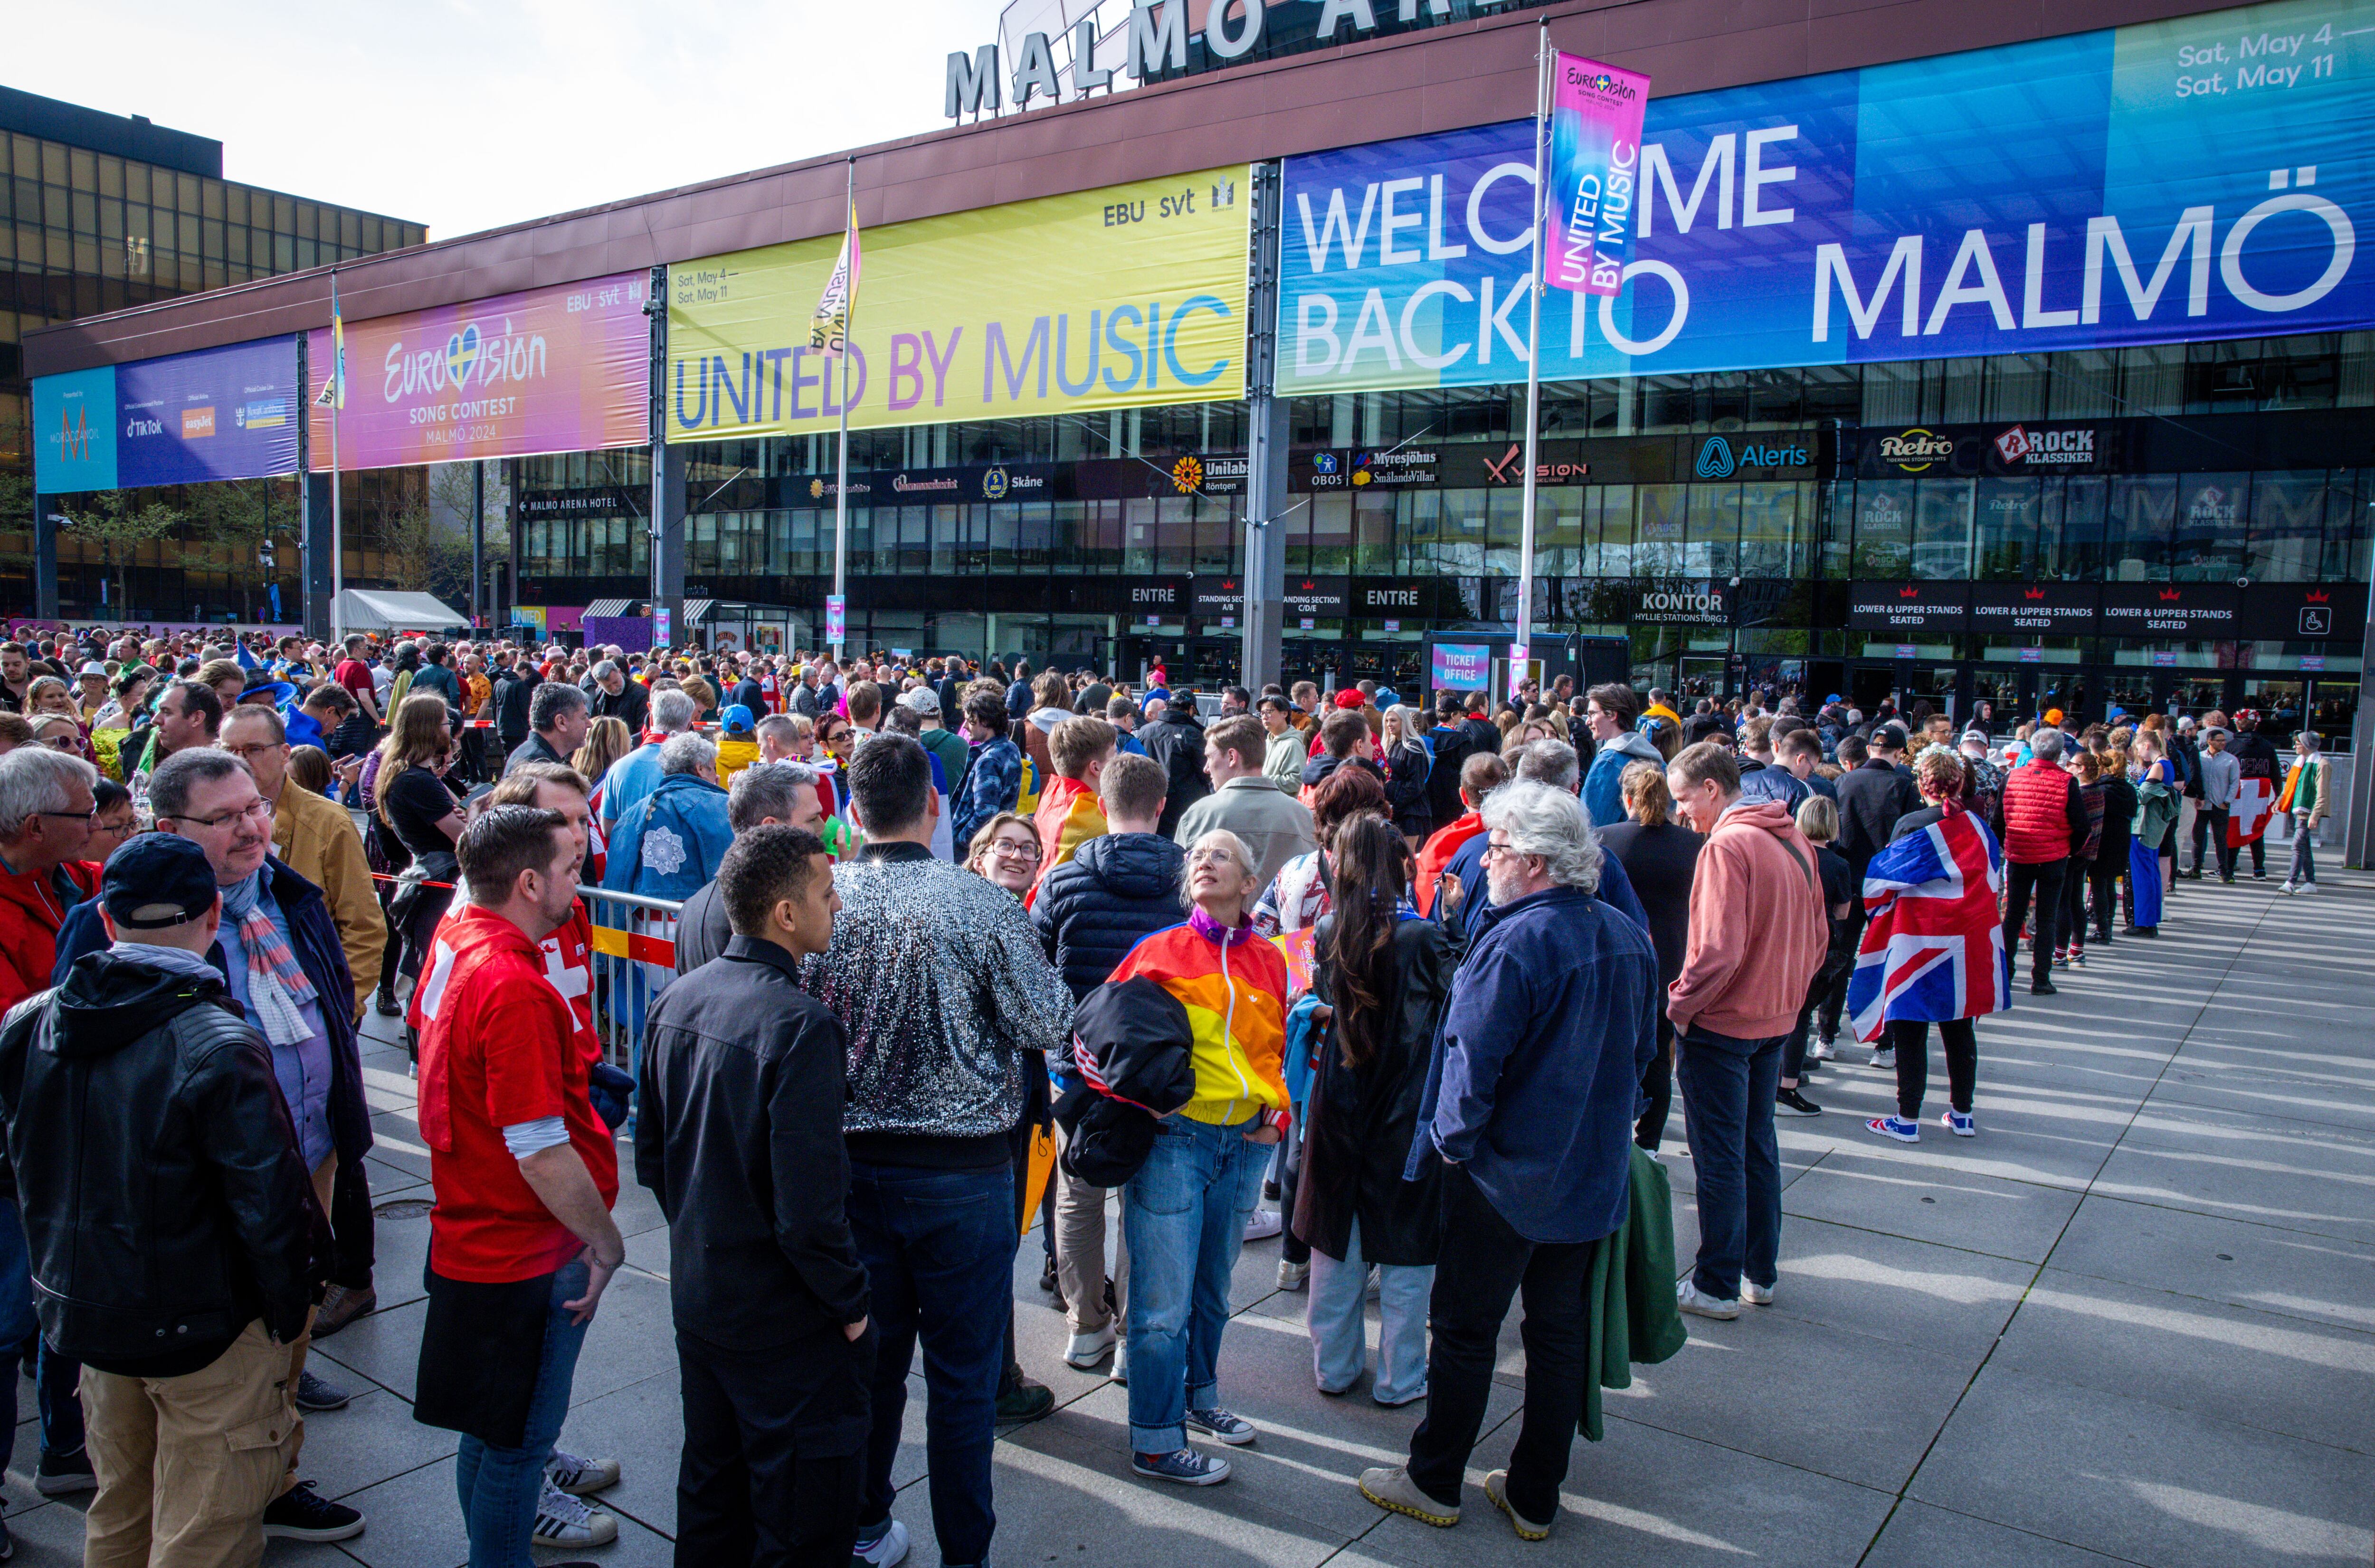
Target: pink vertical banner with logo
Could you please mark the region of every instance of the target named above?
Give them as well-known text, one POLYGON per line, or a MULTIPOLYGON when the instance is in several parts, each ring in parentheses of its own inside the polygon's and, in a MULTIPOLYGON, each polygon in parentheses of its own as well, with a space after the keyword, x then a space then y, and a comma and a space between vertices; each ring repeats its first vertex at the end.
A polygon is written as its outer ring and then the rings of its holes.
POLYGON ((1545 286, 1589 295, 1611 296, 1619 293, 1633 244, 1641 137, 1650 77, 1561 52, 1554 56, 1549 188, 1545 203, 1545 286))
MULTIPOLYGON (((408 313, 345 324, 349 378, 346 407, 337 411, 339 465, 349 470, 641 445, 648 442, 649 324, 644 312, 649 275, 635 272, 408 313)), ((311 405, 312 467, 325 472, 330 465, 330 407, 311 405)), ((312 333, 308 363, 319 368, 330 364, 329 332, 312 333)))

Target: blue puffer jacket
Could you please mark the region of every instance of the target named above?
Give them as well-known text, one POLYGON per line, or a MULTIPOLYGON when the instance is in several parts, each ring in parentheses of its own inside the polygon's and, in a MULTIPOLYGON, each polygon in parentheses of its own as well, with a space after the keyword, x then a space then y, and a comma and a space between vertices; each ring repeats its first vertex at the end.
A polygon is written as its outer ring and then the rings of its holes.
POLYGON ((623 813, 609 838, 602 886, 609 890, 679 901, 687 899, 715 877, 720 860, 735 837, 728 819, 727 792, 691 773, 666 775, 654 792, 623 813))
MULTIPOLYGON (((1185 914, 1178 896, 1185 850, 1159 833, 1106 833, 1085 843, 1071 861, 1049 872, 1034 907, 1033 919, 1050 957, 1077 1001, 1104 983, 1125 956, 1148 934, 1179 924, 1185 914)), ((1070 1074, 1069 1034, 1049 1059, 1050 1072, 1070 1074)))

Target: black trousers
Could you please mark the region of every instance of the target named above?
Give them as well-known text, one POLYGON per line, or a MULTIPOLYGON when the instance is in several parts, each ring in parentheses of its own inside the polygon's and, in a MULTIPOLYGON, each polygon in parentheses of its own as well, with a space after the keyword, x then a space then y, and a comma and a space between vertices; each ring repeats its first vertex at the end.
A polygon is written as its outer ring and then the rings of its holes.
POLYGON ((2118 863, 2100 859, 2088 867, 2087 880, 2091 892, 2096 941, 2101 945, 2111 942, 2111 930, 2117 910, 2120 881, 2126 869, 2123 856, 2118 863))
MULTIPOLYGON (((1919 1122, 1926 1094, 1928 1070, 1927 1022, 1898 1020, 1888 1023, 1888 1041, 1895 1053, 1898 1116, 1907 1121, 1919 1122)), ((1936 1025, 1946 1061, 1952 1108, 1967 1115, 1972 1106, 1976 1077, 1976 1038, 1973 1020, 1944 1020, 1936 1025)))
POLYGON ((1554 1518, 1584 1404, 1587 1359, 1584 1287, 1593 1244, 1535 1244, 1519 1235, 1483 1197, 1464 1168, 1449 1167, 1443 1185, 1445 1232, 1430 1307, 1429 1395, 1425 1418, 1412 1438, 1408 1471, 1418 1488, 1439 1502, 1456 1503, 1491 1395, 1497 1336, 1513 1297, 1523 1290, 1526 1385, 1521 1431, 1508 1463, 1507 1500, 1522 1516, 1538 1520, 1554 1518))
POLYGON ((334 1175, 333 1200, 329 1216, 335 1238, 331 1282, 359 1291, 372 1289, 375 1258, 375 1218, 363 1160, 341 1161, 334 1175))
POLYGON ((1655 1055, 1641 1075, 1639 1088, 1645 1105, 1636 1123, 1636 1144, 1653 1153, 1659 1149, 1671 1115, 1675 1032, 1661 1008, 1658 1013, 1655 1055))
POLYGON ((760 1352, 729 1351, 682 1333, 678 1334, 684 1434, 679 1467, 675 1562, 681 1568, 845 1568, 854 1549, 864 1492, 866 1376, 853 1376, 847 1363, 863 1357, 829 1330, 796 1346, 760 1352), (855 1438, 820 1439, 815 1429, 848 1413, 817 1409, 819 1402, 856 1400, 855 1438))
POLYGON ((2057 928, 2060 949, 2083 951, 2086 940, 2087 879, 2092 862, 2074 855, 2066 864, 2061 921, 2057 928))
MULTIPOLYGON (((1849 912, 1840 929, 1835 929, 1829 956, 1819 977, 1826 984, 1816 1010, 1824 1039, 1832 1040, 1839 1033, 1847 993, 1868 916, 1860 896, 1849 900, 1849 912)), ((1861 888, 1862 871, 1857 870, 1855 887, 1861 888)))
POLYGON ((2228 808, 2198 806, 2192 833, 2192 870, 2198 873, 2203 869, 2205 834, 2212 835, 2211 842, 2215 848, 2215 864, 2221 876, 2232 876, 2235 868, 2236 854, 2227 844, 2228 808))
POLYGON ((2032 896, 2035 903, 2032 965, 2032 983, 2049 983, 2067 861, 2061 859, 2040 864, 2008 862, 2007 899, 2003 931, 2007 954, 2011 953, 2025 924, 2028 923, 2032 896))

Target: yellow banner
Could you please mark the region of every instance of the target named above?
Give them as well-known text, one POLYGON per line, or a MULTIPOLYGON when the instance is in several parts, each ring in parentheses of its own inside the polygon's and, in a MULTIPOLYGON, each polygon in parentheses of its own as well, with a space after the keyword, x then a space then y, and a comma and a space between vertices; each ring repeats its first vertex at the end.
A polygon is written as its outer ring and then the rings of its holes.
MULTIPOLYGON (((861 429, 1243 398, 1250 188, 1247 168, 1239 166, 881 227, 868 231, 848 364, 849 425, 861 429)), ((839 257, 843 236, 830 235, 670 266, 668 435, 671 442, 835 430, 843 406, 838 360, 809 348, 810 319, 839 257)))

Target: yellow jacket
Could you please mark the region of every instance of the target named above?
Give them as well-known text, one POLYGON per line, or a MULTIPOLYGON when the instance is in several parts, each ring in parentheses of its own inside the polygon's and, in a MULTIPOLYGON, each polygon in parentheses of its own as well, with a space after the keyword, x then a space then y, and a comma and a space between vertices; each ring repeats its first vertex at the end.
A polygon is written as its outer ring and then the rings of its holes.
POLYGON ((322 890, 329 912, 338 930, 354 987, 355 1014, 358 1020, 380 977, 388 933, 359 832, 346 808, 290 781, 284 781, 275 812, 272 839, 275 855, 294 872, 322 890))
POLYGON ((760 749, 755 740, 738 740, 721 737, 717 742, 715 761, 719 784, 729 787, 736 774, 759 761, 760 749))

